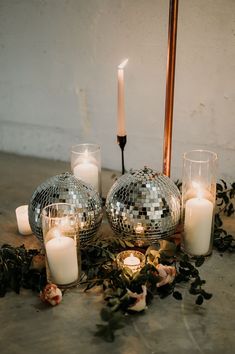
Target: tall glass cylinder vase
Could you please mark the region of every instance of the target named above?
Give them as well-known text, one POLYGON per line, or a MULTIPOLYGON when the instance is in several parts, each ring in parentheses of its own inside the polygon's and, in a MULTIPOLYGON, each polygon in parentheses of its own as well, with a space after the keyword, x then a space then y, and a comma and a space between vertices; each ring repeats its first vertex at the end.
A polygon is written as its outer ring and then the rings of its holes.
POLYGON ((212 250, 212 242, 215 204, 216 198, 216 182, 217 160, 217 155, 216 153, 204 150, 193 150, 184 154, 183 159, 182 197, 182 218, 184 226, 182 247, 184 252, 185 252, 191 256, 206 256, 211 254, 212 250))
POLYGON ((96 144, 79 144, 72 147, 71 152, 71 169, 74 176, 93 186, 96 191, 101 195, 101 153, 100 146, 96 144))
POLYGON ((76 212, 76 209, 73 205, 65 203, 58 203, 49 205, 42 210, 42 221, 43 237, 46 253, 46 257, 47 279, 49 283, 54 283, 60 287, 67 288, 76 285, 80 278, 81 261, 80 260, 80 247, 78 231, 78 216, 76 212))

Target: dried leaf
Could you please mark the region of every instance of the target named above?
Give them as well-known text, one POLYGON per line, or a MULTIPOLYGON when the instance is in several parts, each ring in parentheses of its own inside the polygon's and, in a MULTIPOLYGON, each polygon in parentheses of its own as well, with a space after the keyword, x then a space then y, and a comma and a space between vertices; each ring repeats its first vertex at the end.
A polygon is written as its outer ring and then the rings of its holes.
POLYGON ((205 290, 201 290, 201 295, 205 298, 203 299, 207 300, 211 299, 213 295, 211 293, 207 293, 205 290))
POLYGON ((197 298, 195 303, 198 305, 202 305, 203 301, 203 296, 201 295, 200 294, 197 298))
POLYGON ((203 265, 204 261, 205 261, 205 257, 201 256, 197 258, 195 262, 195 266, 197 267, 201 267, 199 266, 203 265))
POLYGON ((174 291, 173 293, 173 297, 177 300, 182 300, 182 294, 178 291, 174 291))

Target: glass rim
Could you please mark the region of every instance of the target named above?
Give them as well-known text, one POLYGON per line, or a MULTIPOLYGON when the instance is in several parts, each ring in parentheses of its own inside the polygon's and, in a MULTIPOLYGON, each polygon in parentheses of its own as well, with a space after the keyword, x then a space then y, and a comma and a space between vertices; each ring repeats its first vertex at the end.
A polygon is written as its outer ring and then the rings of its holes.
MULTIPOLYGON (((61 206, 61 205, 65 205, 71 207, 72 205, 72 208, 70 208, 76 210, 76 206, 74 204, 66 203, 60 202, 62 203, 52 203, 44 207, 41 212, 41 217, 53 219, 56 219, 66 217, 66 216, 57 217, 53 216, 48 216, 46 213, 46 209, 56 205, 61 206)), ((70 216, 68 215, 67 215, 68 217, 70 216)))
POLYGON ((78 154, 82 154, 85 152, 83 151, 76 151, 76 148, 79 147, 91 147, 94 149, 91 151, 88 150, 89 153, 94 153, 101 150, 101 148, 99 144, 95 143, 80 143, 82 144, 77 144, 72 146, 71 149, 71 153, 78 154))
POLYGON ((203 159, 197 160, 194 158, 190 158, 186 155, 193 153, 204 153, 202 152, 209 154, 207 155, 211 155, 212 159, 211 159, 214 163, 217 159, 218 161, 218 157, 217 153, 213 152, 214 151, 199 149, 194 149, 196 150, 191 150, 186 152, 183 154, 183 158, 184 160, 196 163, 207 163, 211 160, 210 159, 202 160, 203 159))

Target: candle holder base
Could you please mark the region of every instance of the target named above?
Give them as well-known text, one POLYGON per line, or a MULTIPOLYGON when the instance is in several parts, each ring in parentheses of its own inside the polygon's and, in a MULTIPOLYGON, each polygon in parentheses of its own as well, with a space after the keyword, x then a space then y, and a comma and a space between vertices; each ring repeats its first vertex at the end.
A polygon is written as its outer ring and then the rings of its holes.
POLYGON ((202 257, 206 258, 206 259, 212 255, 212 249, 210 246, 210 248, 206 253, 202 254, 195 254, 189 251, 184 247, 184 243, 181 243, 181 251, 188 256, 190 260, 195 261, 202 257))
POLYGON ((117 136, 117 142, 119 145, 121 150, 122 166, 122 174, 126 173, 125 172, 124 157, 124 149, 127 141, 127 137, 126 135, 124 136, 117 136))

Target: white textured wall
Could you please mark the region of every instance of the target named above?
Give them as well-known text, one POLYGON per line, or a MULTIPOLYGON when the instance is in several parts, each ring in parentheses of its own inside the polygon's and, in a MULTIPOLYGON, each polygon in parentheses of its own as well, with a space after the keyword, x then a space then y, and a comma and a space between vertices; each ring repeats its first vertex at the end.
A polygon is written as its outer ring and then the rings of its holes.
MULTIPOLYGON (((168 0, 0 0, 0 150, 30 155, 69 160, 69 149, 71 145, 84 141, 95 141, 101 144, 103 167, 120 169, 120 152, 116 142, 116 115, 117 91, 116 82, 117 66, 123 58, 130 57, 126 73, 126 115, 128 138, 126 149, 126 168, 148 165, 161 170, 162 158, 168 15, 168 0)), ((220 159, 220 171, 224 177, 235 178, 235 129, 234 125, 235 109, 235 0, 179 0, 179 14, 174 118, 172 173, 174 177, 181 175, 181 156, 184 151, 194 148, 204 148, 218 152, 220 159)))

